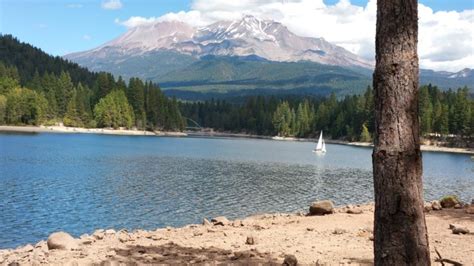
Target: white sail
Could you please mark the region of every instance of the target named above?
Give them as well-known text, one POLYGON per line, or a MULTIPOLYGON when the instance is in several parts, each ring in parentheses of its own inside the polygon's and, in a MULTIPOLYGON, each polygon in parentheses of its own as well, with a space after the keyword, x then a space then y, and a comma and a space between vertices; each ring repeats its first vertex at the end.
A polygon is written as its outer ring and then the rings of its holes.
POLYGON ((319 139, 316 147, 313 151, 313 152, 318 153, 326 153, 326 147, 325 142, 322 135, 323 135, 323 132, 321 131, 319 139))
POLYGON ((323 144, 322 131, 321 131, 319 139, 315 150, 322 150, 323 144))

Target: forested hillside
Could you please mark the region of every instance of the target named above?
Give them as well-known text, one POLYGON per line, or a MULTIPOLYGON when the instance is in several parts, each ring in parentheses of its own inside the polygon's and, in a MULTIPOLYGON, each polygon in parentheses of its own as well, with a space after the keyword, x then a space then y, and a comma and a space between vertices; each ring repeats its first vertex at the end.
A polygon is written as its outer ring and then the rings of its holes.
POLYGON ((170 100, 161 92, 160 88, 150 82, 144 82, 136 78, 131 78, 127 84, 122 78, 115 79, 112 74, 103 72, 94 73, 58 57, 53 57, 36 48, 21 42, 9 35, 0 36, 0 124, 27 125, 53 124, 63 122, 66 126, 89 127, 120 127, 146 129, 181 130, 184 128, 184 120, 180 113, 176 100, 170 100))
POLYGON ((64 72, 68 72, 74 84, 80 82, 85 85, 92 86, 97 78, 97 74, 89 71, 85 68, 65 60, 58 56, 54 57, 27 43, 20 42, 19 40, 10 35, 0 35, 0 60, 4 65, 17 67, 18 73, 18 77, 21 84, 25 84, 29 81, 32 80, 36 72, 42 76, 46 73, 53 74, 57 76, 64 72))
POLYGON ((208 93, 212 92, 225 93, 238 91, 261 90, 284 91, 288 94, 296 94, 300 91, 304 91, 306 95, 329 95, 331 91, 339 95, 355 94, 361 92, 370 82, 370 76, 363 75, 361 67, 352 69, 336 66, 324 65, 312 62, 303 61, 297 62, 277 62, 265 60, 254 56, 242 57, 225 57, 207 56, 184 68, 162 74, 155 78, 164 88, 183 91, 194 91, 208 93))

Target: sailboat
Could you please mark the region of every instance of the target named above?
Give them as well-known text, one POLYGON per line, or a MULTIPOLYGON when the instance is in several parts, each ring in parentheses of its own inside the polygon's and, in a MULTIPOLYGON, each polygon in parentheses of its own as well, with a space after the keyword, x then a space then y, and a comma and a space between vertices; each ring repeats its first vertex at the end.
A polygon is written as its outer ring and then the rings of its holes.
POLYGON ((316 147, 313 151, 313 152, 318 153, 326 153, 326 147, 325 142, 323 138, 323 132, 321 131, 319 139, 316 147))

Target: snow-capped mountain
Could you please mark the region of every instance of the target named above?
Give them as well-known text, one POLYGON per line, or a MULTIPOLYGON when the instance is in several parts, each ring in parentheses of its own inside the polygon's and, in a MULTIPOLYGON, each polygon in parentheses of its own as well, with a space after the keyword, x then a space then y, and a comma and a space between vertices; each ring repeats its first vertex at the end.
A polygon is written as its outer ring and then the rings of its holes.
MULTIPOLYGON (((164 21, 143 25, 130 29, 119 37, 92 50, 66 55, 66 58, 93 71, 107 71, 126 80, 133 76, 159 83, 161 87, 171 95, 179 97, 201 97, 196 95, 203 93, 211 93, 212 97, 225 93, 238 96, 241 91, 254 94, 288 93, 325 95, 337 89, 337 93, 361 93, 371 82, 373 65, 354 54, 321 38, 302 37, 293 33, 281 23, 269 20, 264 20, 251 16, 246 16, 234 21, 221 21, 199 28, 177 21, 164 21)), ((464 70, 458 73, 433 71, 420 69, 420 84, 433 84, 445 89, 465 86, 474 87, 472 70, 464 70)))
POLYGON ((232 21, 221 21, 202 28, 196 28, 182 22, 172 21, 164 21, 132 28, 120 37, 92 50, 66 55, 67 59, 80 63, 89 62, 85 65, 89 67, 99 59, 110 58, 114 56, 136 56, 155 51, 169 51, 192 56, 198 58, 209 55, 222 56, 247 56, 254 55, 272 61, 284 62, 309 61, 330 65, 370 67, 373 65, 343 48, 326 41, 322 38, 313 38, 297 36, 291 32, 281 23, 269 20, 263 20, 247 15, 238 20, 232 21))
POLYGON ((474 77, 474 69, 466 68, 458 72, 450 74, 450 75, 447 77, 452 79, 461 78, 465 78, 474 77))

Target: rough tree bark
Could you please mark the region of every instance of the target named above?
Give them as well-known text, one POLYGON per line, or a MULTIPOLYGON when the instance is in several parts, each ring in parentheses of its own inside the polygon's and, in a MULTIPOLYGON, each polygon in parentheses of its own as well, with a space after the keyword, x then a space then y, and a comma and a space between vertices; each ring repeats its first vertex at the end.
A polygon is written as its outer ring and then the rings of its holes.
POLYGON ((418 97, 418 87, 419 71, 417 50, 418 32, 418 19, 417 0, 377 0, 376 53, 376 66, 373 78, 373 84, 375 92, 375 145, 373 153, 373 164, 375 199, 374 245, 375 265, 430 265, 430 258, 427 231, 423 209, 422 164, 419 139, 418 97))

